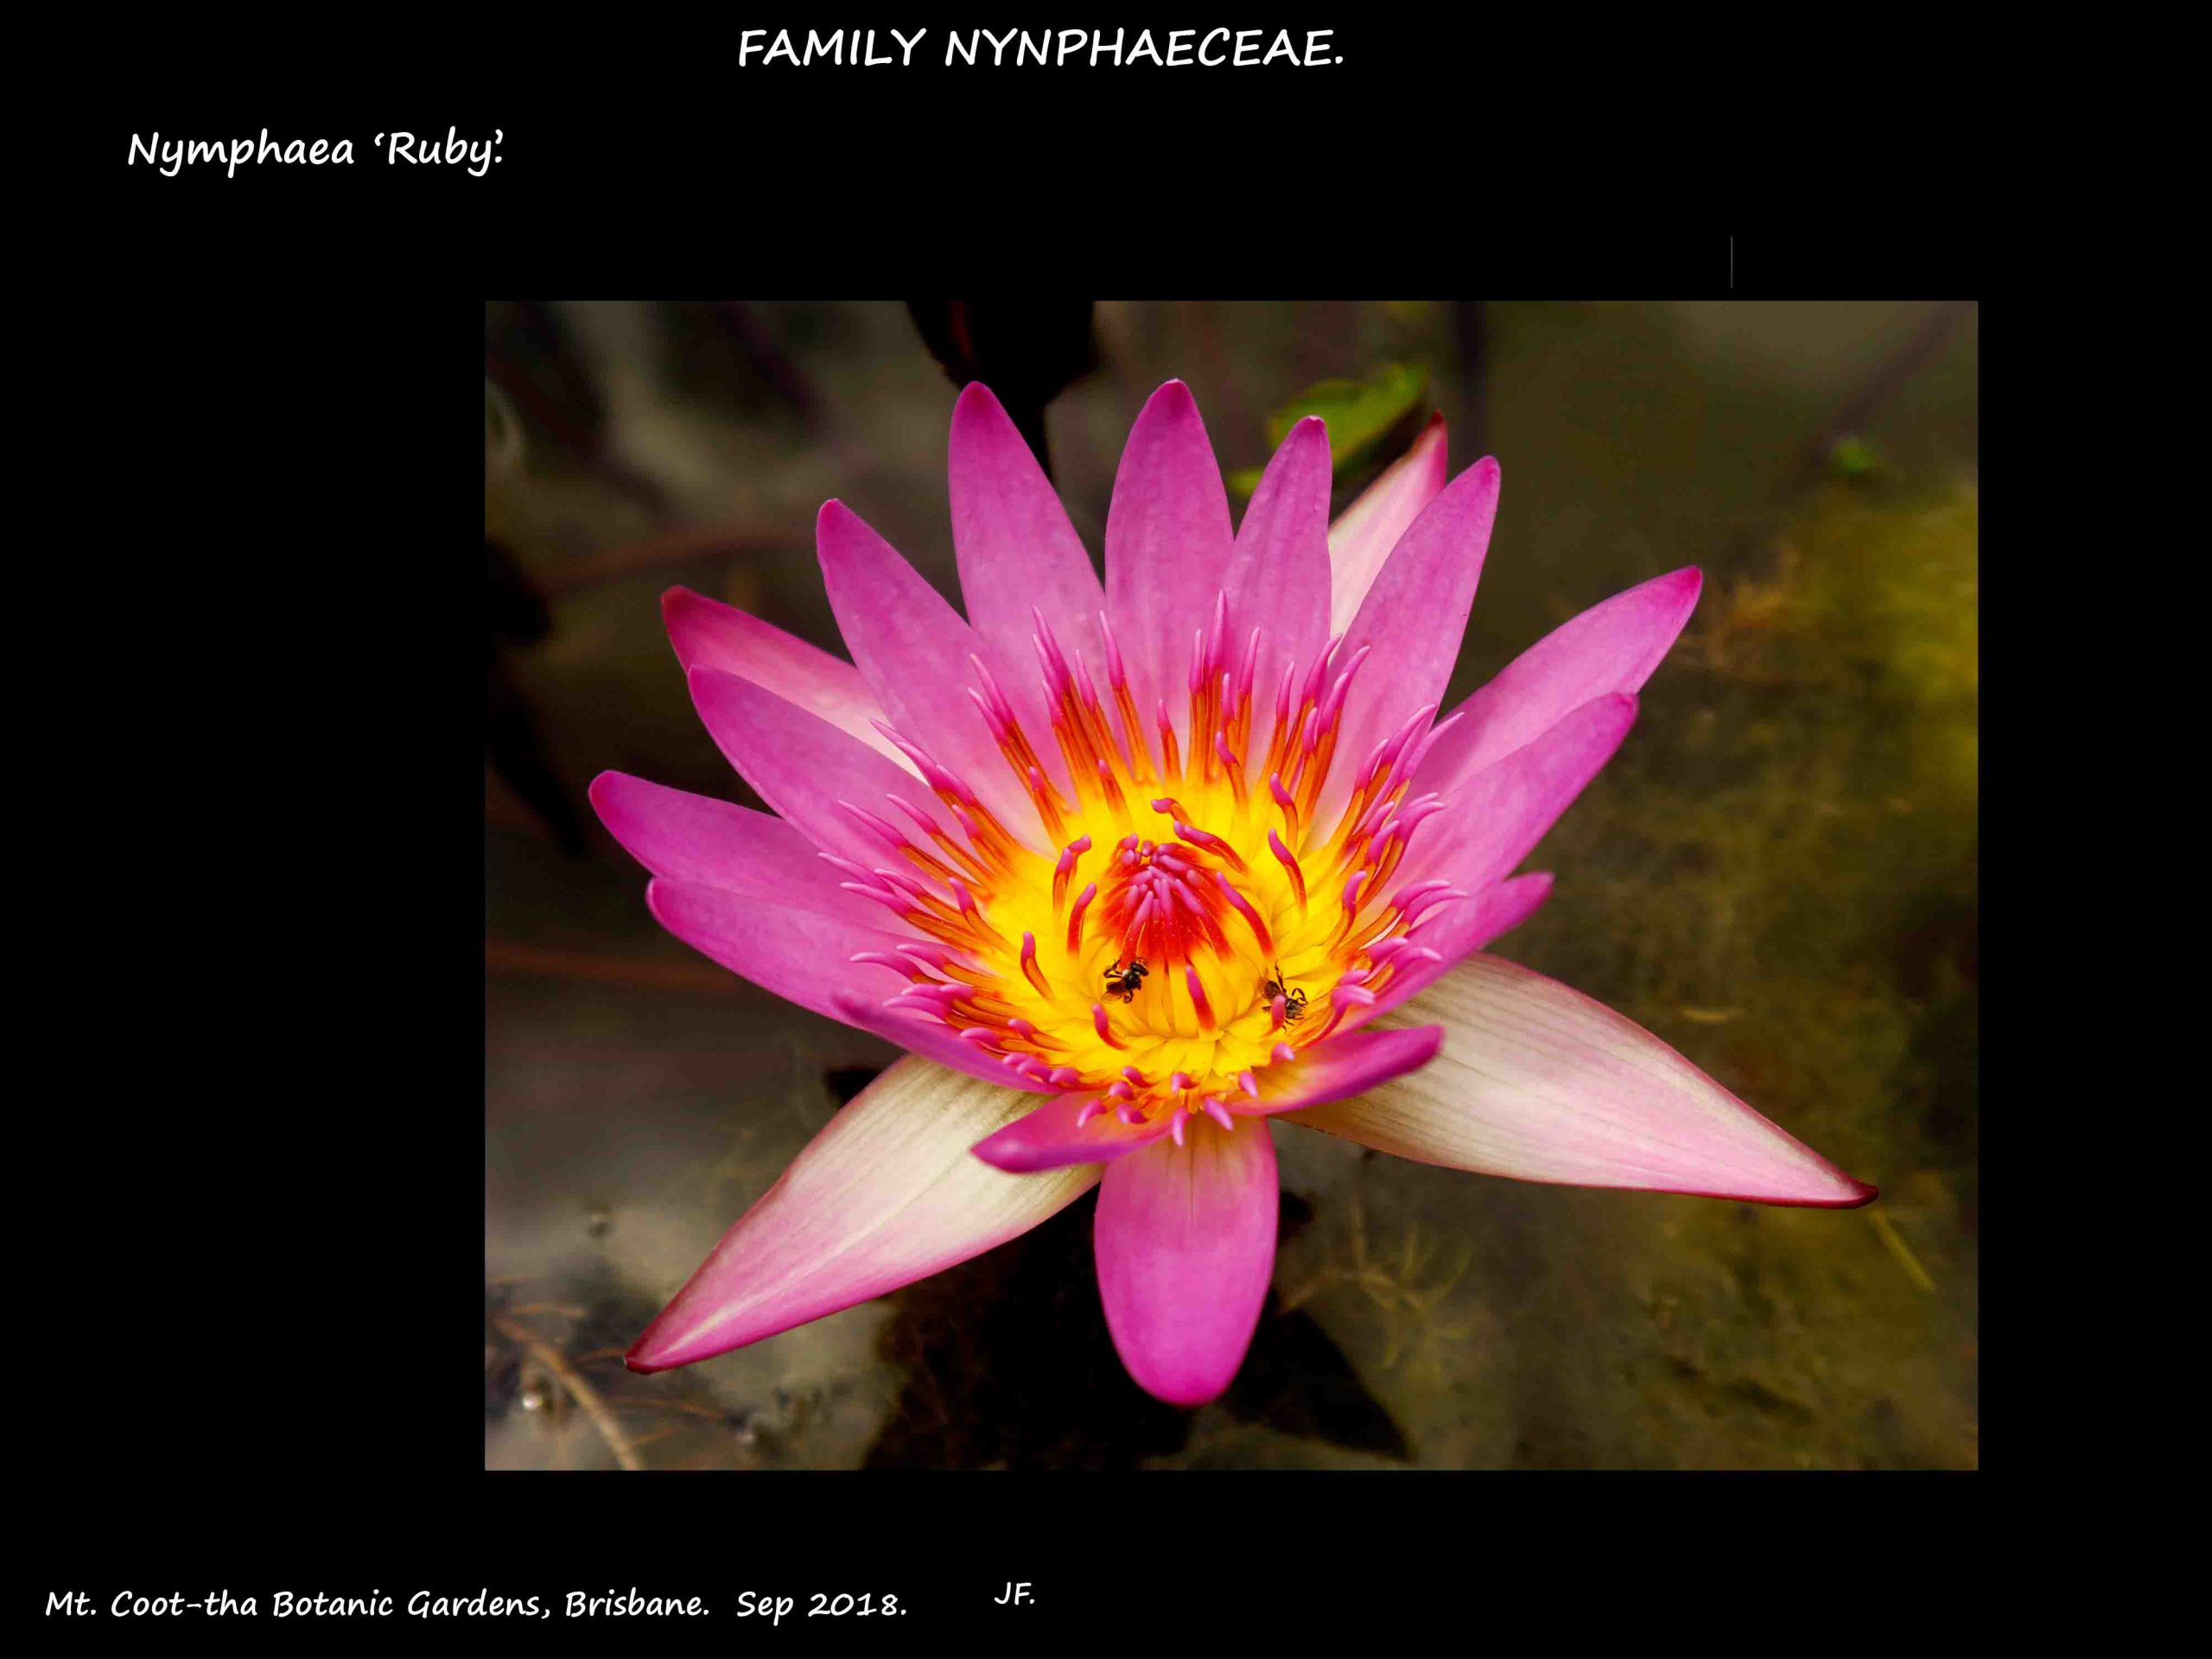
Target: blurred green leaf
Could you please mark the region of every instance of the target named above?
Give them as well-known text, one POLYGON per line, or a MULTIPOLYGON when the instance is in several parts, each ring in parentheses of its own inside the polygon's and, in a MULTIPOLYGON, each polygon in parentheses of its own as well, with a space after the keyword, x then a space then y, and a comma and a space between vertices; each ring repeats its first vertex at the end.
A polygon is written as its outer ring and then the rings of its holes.
POLYGON ((1878 451, 1870 443, 1855 436, 1843 438, 1835 444, 1830 453, 1830 464, 1833 471, 1840 477, 1849 479, 1863 478, 1877 471, 1881 464, 1878 451))
MULTIPOLYGON (((1270 449, 1281 444, 1298 420, 1316 415, 1326 422, 1333 473, 1338 478, 1362 465, 1389 434, 1423 411, 1429 378, 1424 367, 1394 363, 1382 365, 1363 380, 1332 379, 1314 383, 1266 417, 1264 429, 1270 449)), ((1230 474, 1226 480, 1237 495, 1249 496, 1256 487, 1263 468, 1244 468, 1230 474)))

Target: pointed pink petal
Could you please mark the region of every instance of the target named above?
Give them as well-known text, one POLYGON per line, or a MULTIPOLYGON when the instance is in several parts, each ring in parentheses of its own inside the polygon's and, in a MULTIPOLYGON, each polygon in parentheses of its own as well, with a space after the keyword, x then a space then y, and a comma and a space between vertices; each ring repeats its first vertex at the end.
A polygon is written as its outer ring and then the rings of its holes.
POLYGON ((1227 1100, 1231 1111, 1255 1115, 1292 1111, 1351 1096, 1431 1061, 1443 1039, 1442 1028, 1432 1026, 1419 1028, 1342 1032, 1300 1051, 1294 1062, 1270 1065, 1255 1073, 1261 1093, 1256 1100, 1240 1091, 1227 1100))
POLYGON ((1783 1205, 1847 1207, 1868 1202, 1877 1191, 1844 1174, 1701 1072, 1657 1038, 1580 992, 1497 957, 1477 954, 1406 1005, 1395 1020, 1439 1020, 1446 1030, 1443 1051, 1429 1066, 1373 1089, 1358 1099, 1320 1106, 1287 1119, 1418 1161, 1535 1181, 1685 1192, 1783 1205))
POLYGON ((1004 1064, 998 1053, 964 1040, 938 1016, 906 1008, 888 1008, 853 991, 830 997, 832 1016, 949 1069, 985 1082, 1015 1089, 1033 1102, 1037 1096, 1055 1092, 1051 1086, 1004 1064))
POLYGON ((890 952, 917 936, 900 931, 855 925, 696 882, 658 877, 647 887, 647 907, 668 931, 731 971, 794 1003, 831 1018, 846 1018, 833 999, 872 988, 885 999, 906 988, 905 977, 884 967, 851 962, 852 956, 863 951, 890 952))
POLYGON ((885 802, 892 793, 930 807, 931 792, 916 779, 842 731, 745 678, 696 667, 689 676, 694 703, 719 749, 768 804, 822 849, 870 868, 885 862, 891 849, 837 805, 842 800, 883 818, 896 814, 885 802))
POLYGON ((951 420, 948 469, 952 528, 963 602, 986 662, 1058 783, 1067 783, 1040 690, 1032 607, 1046 615, 1064 652, 1079 652, 1104 691, 1104 652, 1096 618, 1104 610, 1104 596, 1088 553, 1043 470, 995 397, 982 383, 972 383, 960 394, 951 420))
POLYGON ((839 888, 840 876, 804 835, 782 819, 721 800, 689 793, 613 771, 594 779, 588 797, 609 831, 651 873, 869 927, 881 929, 892 919, 883 906, 839 888))
POLYGON ((1387 468, 1333 523, 1328 538, 1332 569, 1332 601, 1328 631, 1332 635, 1347 631, 1399 537, 1445 486, 1447 480, 1446 426, 1440 413, 1433 416, 1408 452, 1387 468))
POLYGON ((1225 489, 1194 400, 1184 382, 1171 379, 1150 397, 1130 431, 1117 472, 1105 531, 1107 608, 1141 715, 1149 723, 1157 703, 1165 699, 1180 732, 1187 721, 1187 681, 1195 634, 1210 626, 1232 550, 1233 538, 1225 489))
POLYGON ((884 713, 854 666, 742 611, 677 586, 663 594, 664 620, 674 651, 686 671, 702 666, 747 678, 842 730, 893 760, 903 770, 912 771, 904 757, 870 723, 884 713))
POLYGON ((1205 1117, 1194 1117, 1181 1146, 1165 1139, 1105 1166, 1093 1235, 1100 1287, 1109 1328, 1123 1362, 1141 1387, 1169 1403, 1192 1407, 1215 1398, 1228 1386, 1248 1349, 1272 1277, 1280 1202, 1274 1146, 1266 1123, 1248 1122, 1229 1134, 1205 1117))
POLYGON ((1472 777, 1452 798, 1448 805, 1417 828, 1394 884, 1399 889, 1427 880, 1441 879, 1473 894, 1495 885, 1531 850, 1617 750, 1636 718, 1637 699, 1623 693, 1599 697, 1557 722, 1540 738, 1472 777))
POLYGON ((886 1000, 906 988, 903 976, 879 964, 850 960, 861 951, 890 955, 915 935, 828 921, 820 915, 663 877, 648 885, 647 906, 667 931, 731 971, 801 1007, 860 1029, 977 1079, 1029 1094, 1048 1092, 1046 1085, 1009 1067, 932 1015, 885 1006, 886 1000))
POLYGON ((1540 872, 1511 878, 1468 899, 1438 906, 1422 917, 1408 935, 1417 947, 1437 952, 1437 961, 1421 959, 1394 970, 1383 982, 1373 1006, 1351 1013, 1338 1029, 1354 1030, 1381 1017, 1446 974, 1469 954, 1483 949, 1527 919, 1547 899, 1554 884, 1551 874, 1540 872))
POLYGON ((1017 780, 969 691, 981 686, 970 658, 981 651, 973 632, 940 594, 885 540, 841 502, 832 499, 817 514, 817 550, 824 583, 842 635, 871 693, 900 734, 970 786, 1016 837, 1041 844, 1042 832, 1032 799, 1017 780))
POLYGON ((1414 792, 1446 790, 1532 741, 1570 711, 1607 692, 1637 693, 1656 669, 1694 609, 1701 587, 1701 573, 1690 566, 1631 588, 1579 614, 1536 643, 1458 707, 1459 722, 1440 737, 1422 766, 1414 792))
POLYGON ((1315 821, 1327 824, 1347 793, 1354 769, 1378 742, 1390 736, 1422 708, 1440 704, 1459 653, 1497 509, 1500 474, 1497 461, 1487 457, 1461 474, 1423 511, 1396 543, 1345 635, 1338 662, 1346 666, 1363 649, 1370 653, 1354 681, 1343 715, 1338 752, 1344 762, 1333 769, 1315 821))
POLYGON ((993 1055, 963 1039, 942 1020, 883 1007, 883 1000, 906 988, 901 975, 849 958, 862 951, 888 954, 918 937, 900 928, 892 911, 837 887, 837 874, 800 833, 783 820, 608 772, 594 783, 592 798, 612 831, 661 880, 648 886, 648 906, 669 931, 718 963, 778 995, 984 1080, 1029 1092, 1045 1092, 1045 1085, 1010 1071, 993 1055))
POLYGON ((988 1163, 1013 1173, 1059 1167, 1070 1164, 1109 1161, 1168 1135, 1171 1122, 1164 1112, 1152 1122, 1131 1126, 1119 1120, 1109 1100, 1102 1105, 1094 1095, 1062 1094, 976 1144, 973 1151, 988 1163))
POLYGON ((1263 652, 1256 678, 1261 696, 1270 691, 1286 659, 1303 669, 1327 642, 1331 596, 1328 514, 1332 475, 1325 422, 1316 416, 1298 421, 1268 463, 1239 525, 1224 588, 1229 599, 1229 643, 1239 652, 1253 627, 1261 628, 1263 652))
POLYGON ((836 1115, 769 1190, 730 1230, 626 1356, 632 1370, 651 1371, 696 1362, 889 1292, 982 1253, 1029 1230, 1074 1200, 1097 1179, 1095 1166, 1015 1177, 994 1169, 969 1151, 974 1141, 1028 1108, 1028 1097, 948 1073, 925 1061, 899 1061, 836 1115))

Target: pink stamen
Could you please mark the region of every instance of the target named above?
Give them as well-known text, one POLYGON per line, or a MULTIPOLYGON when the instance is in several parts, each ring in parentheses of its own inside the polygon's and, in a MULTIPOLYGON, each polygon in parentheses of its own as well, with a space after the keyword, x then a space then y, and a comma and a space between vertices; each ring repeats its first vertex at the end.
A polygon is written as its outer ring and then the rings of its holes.
POLYGON ((1321 725, 1332 727, 1337 722, 1349 690, 1350 683, 1371 652, 1372 646, 1363 646, 1351 659, 1344 670, 1337 678, 1321 708, 1321 725))
POLYGON ((1395 775, 1410 784, 1420 782, 1423 769, 1430 754, 1444 734, 1461 720, 1463 715, 1456 714, 1428 730, 1402 760, 1395 775))
POLYGON ((1127 685, 1128 677, 1117 640, 1106 613, 1102 611, 1097 614, 1105 654, 1109 682, 1118 689, 1127 685))
POLYGON ((1248 791, 1243 760, 1233 752, 1224 734, 1217 732, 1214 741, 1214 751, 1225 770, 1230 782, 1233 795, 1237 809, 1241 812, 1248 807, 1248 791))
POLYGON ((1274 951, 1270 931, 1255 907, 1222 874, 1217 871, 1213 874, 1219 889, 1250 927, 1263 954, 1271 957, 1274 951))
POLYGON ((875 815, 848 801, 841 799, 836 802, 838 807, 869 831, 882 840, 894 851, 907 852, 913 850, 904 835, 894 826, 875 815))
POLYGON ((1471 895, 1465 890, 1447 886, 1422 893, 1408 905, 1402 898, 1400 905, 1401 912, 1409 927, 1417 922, 1419 918, 1440 905, 1467 899, 1471 895))
POLYGON ((1011 722, 995 707, 983 691, 971 686, 964 690, 991 731, 995 741, 1004 748, 1010 747, 1012 734, 1011 722))
POLYGON ((1052 903, 1056 914, 1063 907, 1067 887, 1080 856, 1092 849, 1091 837, 1087 834, 1078 837, 1063 849, 1055 868, 1052 903))
POLYGON ((942 1015, 967 994, 967 988, 930 982, 911 985, 884 1002, 883 1006, 891 1008, 925 1008, 942 1015))
POLYGON ((1066 948, 1071 956, 1076 955, 1079 950, 1085 913, 1097 890, 1096 882, 1088 884, 1077 897, 1071 913, 1067 933, 1066 948))
POLYGON ((1302 683, 1297 706, 1302 708, 1310 703, 1317 702, 1336 654, 1343 642, 1344 635, 1338 635, 1332 638, 1311 665, 1302 683))
POLYGON ((848 959, 851 963, 880 966, 898 973, 906 978, 918 982, 924 978, 924 970, 905 957, 892 952, 868 950, 856 953, 848 959))
POLYGON ((1024 976, 1039 994, 1049 1001, 1052 997, 1052 990, 1038 963, 1036 957, 1036 944, 1033 933, 1025 931, 1022 937, 1020 963, 1024 976))
POLYGON ((900 896, 872 885, 848 881, 838 884, 840 888, 880 903, 903 918, 911 913, 911 907, 900 896))
POLYGON ((1103 1003, 1095 1003, 1091 1006, 1094 1027, 1098 1037, 1109 1046, 1118 1050, 1125 1046, 1113 1035, 1109 1024, 1106 1010, 1103 1003))
POLYGON ((1270 849, 1289 875, 1301 908, 1306 906, 1308 900, 1304 876, 1296 859, 1283 843, 1276 832, 1271 828, 1268 833, 1270 849))
POLYGON ((1222 857, 1239 874, 1249 874, 1248 868, 1234 849, 1218 836, 1179 820, 1174 824, 1174 831, 1178 838, 1222 857))
POLYGON ((1358 898, 1359 891, 1369 873, 1365 868, 1355 871, 1344 887, 1342 902, 1348 921, 1357 917, 1359 909, 1358 898))
POLYGON ((1035 627, 1033 644, 1044 670, 1048 688, 1056 698, 1069 688, 1071 678, 1067 664, 1041 610, 1033 606, 1032 613, 1035 627))

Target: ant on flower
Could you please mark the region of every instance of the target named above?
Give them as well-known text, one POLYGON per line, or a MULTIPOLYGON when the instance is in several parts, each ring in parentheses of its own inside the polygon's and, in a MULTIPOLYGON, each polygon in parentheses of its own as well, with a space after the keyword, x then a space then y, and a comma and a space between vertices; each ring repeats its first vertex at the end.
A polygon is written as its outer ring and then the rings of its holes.
POLYGON ((1133 959, 1126 966, 1117 962, 1106 972, 1106 988, 1109 993, 1119 993, 1124 1004, 1132 1001, 1136 990, 1140 988, 1148 969, 1141 959, 1133 959))
POLYGON ((1269 1001, 1281 996, 1287 1004, 1284 1017, 1286 1024, 1297 1021, 1306 1010, 1307 995, 1301 989, 1286 987, 1280 965, 1276 964, 1263 985, 1263 996, 1269 1001))

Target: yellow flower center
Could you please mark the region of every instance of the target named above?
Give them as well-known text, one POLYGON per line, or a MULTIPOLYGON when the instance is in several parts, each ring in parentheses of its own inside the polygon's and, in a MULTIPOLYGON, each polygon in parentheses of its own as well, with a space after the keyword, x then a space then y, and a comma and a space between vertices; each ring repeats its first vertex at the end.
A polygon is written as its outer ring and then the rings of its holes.
POLYGON ((1056 786, 987 671, 978 698, 1006 758, 1059 851, 1047 857, 1020 843, 961 780, 893 734, 965 832, 964 844, 918 808, 906 808, 932 844, 924 849, 879 818, 871 823, 915 868, 868 872, 863 887, 934 941, 876 959, 913 982, 893 1004, 932 1013, 1011 1067, 1139 1123, 1163 1112, 1224 1111, 1262 1096, 1264 1075, 1375 1000, 1423 910, 1457 893, 1440 881, 1417 884, 1382 902, 1414 826, 1437 803, 1405 799, 1430 709, 1365 757, 1330 826, 1314 823, 1336 754, 1341 711, 1361 657, 1338 665, 1336 640, 1311 665, 1283 664, 1270 717, 1255 718, 1255 632, 1235 664, 1223 654, 1218 611, 1211 644, 1201 639, 1182 737, 1162 709, 1148 743, 1111 637, 1107 637, 1109 697, 1100 697, 1079 659, 1071 671, 1039 619, 1053 736, 1072 790, 1056 786))

